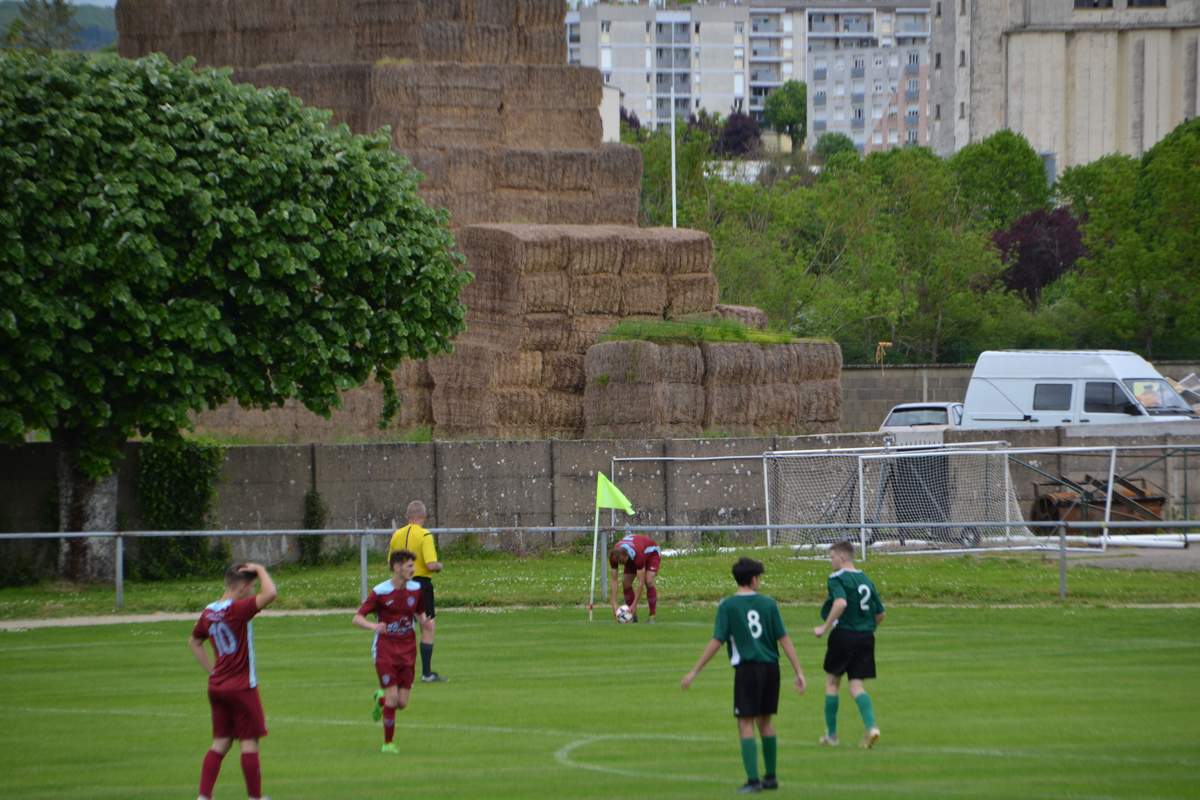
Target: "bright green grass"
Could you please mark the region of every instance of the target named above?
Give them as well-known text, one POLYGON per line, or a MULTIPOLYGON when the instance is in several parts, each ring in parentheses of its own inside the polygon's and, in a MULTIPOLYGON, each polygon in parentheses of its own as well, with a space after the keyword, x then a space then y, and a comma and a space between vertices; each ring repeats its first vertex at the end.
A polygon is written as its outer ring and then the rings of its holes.
POLYGON ((661 344, 698 344, 704 342, 745 342, 761 344, 784 344, 799 341, 819 341, 824 342, 829 340, 799 340, 786 333, 759 330, 748 328, 735 319, 688 318, 681 320, 622 320, 604 337, 604 341, 624 341, 628 340, 649 341, 661 344))
MULTIPOLYGON (((367 634, 351 627, 347 617, 263 618, 255 626, 259 671, 271 735, 263 742, 264 790, 290 800, 426 798, 725 798, 743 780, 730 710, 731 672, 719 654, 686 694, 677 685, 709 637, 713 608, 664 606, 659 626, 588 623, 577 609, 450 611, 440 615, 435 667, 452 678, 446 685, 415 685, 411 705, 398 719, 403 758, 379 754, 380 726, 369 721, 369 698, 375 686, 367 634)), ((878 642, 879 680, 869 685, 884 738, 871 753, 854 748, 863 726, 843 689, 840 750, 829 751, 815 744, 822 729, 821 644, 806 632, 816 620, 815 605, 783 610, 813 687, 802 697, 785 689, 779 719, 781 797, 942 798, 1195 798, 1199 755, 1200 609, 928 609, 907 607, 893 600, 878 642)), ((204 680, 184 644, 190 622, 0 633, 0 795, 27 800, 194 797, 201 759, 209 742, 204 680)), ((225 759, 216 798, 245 797, 236 752, 225 759)))
MULTIPOLYGON (((1002 555, 926 557, 878 556, 864 564, 887 599, 910 602, 972 604, 1053 604, 1058 602, 1058 565, 1055 556, 1016 554, 1002 555)), ((438 607, 514 605, 566 606, 587 603, 591 555, 558 553, 520 558, 503 554, 458 557, 453 547, 443 553, 446 569, 437 579, 438 607)), ((1071 566, 1069 578, 1070 602, 1091 604, 1200 603, 1200 583, 1195 573, 1142 571, 1071 566)), ((114 587, 107 584, 83 586, 48 584, 0 590, 0 620, 113 613, 114 587)), ((277 608, 347 608, 359 604, 358 566, 358 562, 313 568, 284 567, 274 573, 281 590, 277 608)), ((728 570, 737 555, 710 551, 666 558, 657 584, 663 597, 675 601, 714 601, 731 581, 728 570)), ((787 550, 743 550, 764 561, 777 597, 784 602, 815 602, 824 598, 828 561, 794 559, 787 550)), ((216 578, 126 584, 126 612, 193 611, 211 600, 216 578)), ((381 554, 372 554, 373 580, 382 579, 381 554)))

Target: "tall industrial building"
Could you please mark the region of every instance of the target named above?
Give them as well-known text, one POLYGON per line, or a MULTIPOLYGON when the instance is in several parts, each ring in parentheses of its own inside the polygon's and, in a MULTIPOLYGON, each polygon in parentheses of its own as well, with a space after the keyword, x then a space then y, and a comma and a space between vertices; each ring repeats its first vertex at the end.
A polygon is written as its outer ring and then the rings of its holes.
POLYGON ((1139 156, 1184 120, 1196 116, 1200 93, 1197 77, 1200 64, 1200 0, 936 0, 933 5, 932 140, 935 151, 946 156, 1005 127, 1024 135, 1057 172, 1115 152, 1139 156))
POLYGON ((909 144, 929 144, 927 127, 930 19, 929 0, 826 0, 820 3, 795 0, 716 0, 674 8, 658 2, 603 3, 581 0, 565 19, 569 62, 600 68, 606 82, 621 88, 624 106, 652 127, 670 123, 671 88, 674 84, 676 114, 685 115, 703 109, 725 115, 734 110, 748 112, 761 122, 766 97, 789 79, 808 83, 808 147, 827 131, 845 133, 865 152, 909 144))

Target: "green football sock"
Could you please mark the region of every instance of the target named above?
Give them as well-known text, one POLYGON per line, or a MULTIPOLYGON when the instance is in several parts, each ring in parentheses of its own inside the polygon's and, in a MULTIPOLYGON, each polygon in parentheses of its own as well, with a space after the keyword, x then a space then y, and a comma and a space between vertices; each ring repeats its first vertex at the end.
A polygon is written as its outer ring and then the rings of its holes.
POLYGON ((833 737, 837 737, 837 719, 839 703, 839 695, 827 695, 825 697, 824 713, 825 715, 827 736, 833 737))
POLYGON ((855 700, 863 720, 865 728, 868 730, 876 726, 872 702, 868 694, 864 692, 856 696, 855 700))
POLYGON ((762 744, 764 759, 765 770, 764 774, 769 777, 775 777, 776 772, 777 752, 777 737, 773 735, 771 736, 762 736, 762 744))
POLYGON ((757 781, 759 778, 757 764, 757 753, 756 740, 752 737, 740 739, 742 758, 746 773, 749 781, 757 781))

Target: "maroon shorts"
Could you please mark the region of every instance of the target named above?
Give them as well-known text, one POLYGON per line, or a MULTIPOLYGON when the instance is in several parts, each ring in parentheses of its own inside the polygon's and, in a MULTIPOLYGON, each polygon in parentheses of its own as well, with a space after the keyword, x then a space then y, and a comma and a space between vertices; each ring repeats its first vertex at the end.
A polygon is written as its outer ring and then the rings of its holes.
POLYGON ((375 664, 381 687, 385 689, 394 686, 403 689, 410 689, 414 679, 414 659, 377 659, 375 664))
MULTIPOLYGON (((645 556, 645 568, 647 572, 659 572, 661 561, 661 556, 659 552, 650 553, 645 556)), ((627 574, 636 574, 638 571, 632 560, 625 562, 624 572, 627 574)))
POLYGON ((268 733, 261 701, 257 688, 241 690, 218 690, 210 688, 208 693, 211 709, 213 734, 213 738, 231 738, 241 740, 263 738, 268 733))

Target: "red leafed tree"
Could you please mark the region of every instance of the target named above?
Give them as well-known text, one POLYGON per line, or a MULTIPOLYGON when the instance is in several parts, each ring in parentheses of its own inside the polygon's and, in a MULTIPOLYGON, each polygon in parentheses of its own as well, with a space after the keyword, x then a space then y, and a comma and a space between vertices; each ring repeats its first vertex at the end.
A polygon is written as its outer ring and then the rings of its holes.
POLYGON ((1006 267, 1001 277, 1008 289, 1022 295, 1031 307, 1037 306, 1043 289, 1073 268, 1077 260, 1086 254, 1078 222, 1067 208, 1061 207, 1050 211, 1038 209, 1019 218, 1008 228, 995 232, 993 240, 1006 267))

